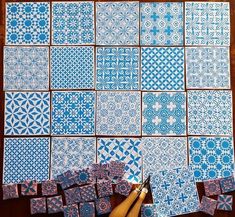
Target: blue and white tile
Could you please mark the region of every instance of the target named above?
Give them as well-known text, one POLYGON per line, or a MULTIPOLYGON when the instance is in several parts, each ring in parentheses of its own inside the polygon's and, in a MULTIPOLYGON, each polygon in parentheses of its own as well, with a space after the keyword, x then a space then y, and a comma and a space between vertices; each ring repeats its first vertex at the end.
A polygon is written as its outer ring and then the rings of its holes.
POLYGON ((95 131, 95 92, 93 91, 53 91, 52 94, 52 135, 94 135, 95 131))
POLYGON ((141 127, 141 93, 137 91, 136 92, 120 91, 116 92, 112 91, 101 91, 97 93, 97 105, 96 128, 96 135, 112 135, 127 136, 140 135, 141 127))
POLYGON ((230 46, 230 9, 229 2, 186 2, 185 5, 185 45, 194 45, 221 46, 219 45, 226 46, 230 46))
POLYGON ((9 90, 48 90, 49 88, 49 47, 27 47, 5 46, 4 49, 4 90, 8 91, 9 90))
POLYGON ((181 215, 189 213, 197 212, 199 208, 199 199, 196 184, 193 177, 193 172, 188 168, 185 167, 183 168, 174 169, 157 172, 153 175, 151 177, 152 190, 153 200, 156 205, 157 210, 164 216, 174 216, 181 215))
POLYGON ((94 138, 82 137, 53 137, 52 139, 51 158, 51 178, 56 178, 58 174, 59 175, 69 170, 74 171, 76 171, 87 168, 87 167, 96 162, 96 139, 94 138))
POLYGON ((84 0, 80 2, 53 2, 52 5, 52 44, 57 45, 82 44, 86 45, 89 44, 94 44, 94 2, 89 1, 85 2, 84 0))
POLYGON ((188 104, 188 134, 191 135, 232 135, 233 128, 232 119, 232 92, 224 90, 190 90, 186 93, 188 94, 187 98, 188 104))
POLYGON ((96 45, 139 45, 139 2, 129 2, 97 2, 96 5, 96 45))
POLYGON ((194 170, 194 174, 195 180, 200 182, 202 181, 221 178, 227 177, 233 175, 234 167, 234 158, 233 137, 189 137, 189 163, 193 170, 194 170))
POLYGON ((141 52, 141 84, 142 90, 165 91, 182 91, 185 89, 184 74, 184 47, 142 47, 141 52))
POLYGON ((40 137, 23 138, 17 137, 19 138, 4 138, 4 152, 3 175, 3 184, 16 183, 21 183, 26 180, 35 180, 39 182, 50 179, 49 178, 50 152, 50 140, 48 137, 38 138, 40 137))
POLYGON ((51 62, 51 89, 94 89, 94 47, 88 46, 72 46, 74 47, 65 46, 61 47, 55 46, 51 48, 50 56, 51 62))
POLYGON ((129 182, 136 183, 140 183, 142 178, 142 155, 141 140, 138 138, 99 138, 98 141, 97 148, 98 162, 102 163, 103 164, 108 163, 111 161, 120 161, 125 163, 126 164, 125 168, 125 172, 124 179, 128 180, 129 182))
POLYGON ((5 95, 5 135, 46 135, 50 134, 50 92, 6 92, 5 95))
POLYGON ((154 137, 143 137, 141 141, 142 142, 143 154, 143 168, 144 178, 147 178, 149 174, 150 175, 154 174, 156 171, 160 171, 177 168, 182 167, 186 167, 187 165, 187 141, 186 137, 164 137, 160 138, 154 137))
POLYGON ((187 88, 190 89, 230 89, 230 52, 228 47, 187 47, 186 50, 186 68, 187 88))
POLYGON ((99 90, 139 90, 139 69, 140 65, 139 54, 139 48, 129 47, 98 47, 96 51, 96 89, 99 90))
POLYGON ((19 3, 6 3, 6 45, 22 45, 26 44, 31 45, 48 45, 50 41, 50 3, 42 2, 23 2, 19 3))
POLYGON ((145 135, 186 135, 186 96, 185 92, 144 92, 142 95, 142 134, 145 135))
POLYGON ((156 206, 156 204, 143 204, 141 207, 141 217, 167 217, 164 215, 160 214, 156 206))
POLYGON ((166 46, 175 45, 183 45, 183 3, 177 2, 171 3, 167 2, 167 3, 152 2, 150 3, 141 3, 140 6, 141 28, 141 45, 168 45, 166 46))

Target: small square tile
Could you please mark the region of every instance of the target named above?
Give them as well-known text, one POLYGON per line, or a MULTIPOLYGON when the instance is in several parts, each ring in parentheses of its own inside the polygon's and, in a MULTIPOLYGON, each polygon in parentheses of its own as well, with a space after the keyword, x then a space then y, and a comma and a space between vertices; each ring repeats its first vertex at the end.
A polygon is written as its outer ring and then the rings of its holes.
POLYGON ((84 203, 80 203, 79 205, 80 213, 80 217, 95 217, 95 206, 94 202, 86 202, 84 203))
POLYGON ((95 201, 95 204, 98 216, 99 215, 101 215, 109 213, 112 211, 112 207, 111 205, 110 198, 108 197, 103 197, 105 198, 100 198, 95 201))
POLYGON ((46 198, 44 197, 40 197, 42 198, 34 198, 30 199, 30 203, 31 215, 35 214, 39 214, 46 213, 46 198))
POLYGON ((115 189, 115 193, 117 193, 123 195, 127 197, 129 194, 132 188, 132 183, 129 182, 125 180, 123 180, 119 181, 116 185, 115 189))
POLYGON ((185 92, 151 92, 147 93, 143 93, 142 100, 142 134, 145 135, 186 135, 186 96, 185 92))
POLYGON ((190 90, 187 92, 188 96, 188 134, 191 135, 232 135, 232 92, 223 90, 190 90))
POLYGON ((50 134, 50 92, 6 92, 5 95, 5 135, 46 135, 50 134))
POLYGON ((87 183, 92 183, 94 180, 91 174, 89 169, 87 168, 88 169, 84 169, 76 171, 75 170, 75 175, 74 177, 76 184, 80 185, 89 184, 87 183))
POLYGON ((229 47, 186 47, 186 68, 187 88, 190 89, 230 89, 230 57, 229 53, 230 53, 229 47))
POLYGON ((4 49, 4 91, 13 90, 49 90, 49 51, 48 47, 15 47, 5 46, 4 49))
POLYGON ((71 204, 73 205, 64 206, 64 217, 79 217, 79 213, 78 206, 77 204, 71 204))
POLYGON ((141 37, 141 45, 183 45, 183 3, 158 3, 155 2, 151 3, 140 3, 141 31, 140 30, 141 37))
POLYGON ((52 135, 94 135, 95 127, 95 92, 91 91, 70 91, 66 92, 64 91, 62 92, 52 92, 52 135))
POLYGON ((116 161, 111 161, 110 164, 110 168, 109 173, 110 171, 109 175, 111 179, 116 180, 120 179, 124 176, 125 172, 125 167, 127 165, 123 162, 118 160, 116 161))
POLYGON ((96 199, 97 198, 95 185, 91 184, 92 185, 87 185, 80 187, 80 190, 82 201, 91 201, 96 199))
POLYGON ((81 196, 79 187, 73 187, 75 188, 71 188, 64 191, 65 196, 66 204, 69 205, 81 202, 81 196))
POLYGON ((26 196, 38 195, 37 194, 37 182, 35 181, 29 180, 24 181, 21 185, 21 195, 26 196))
POLYGON ((83 1, 79 2, 53 2, 52 5, 52 44, 61 44, 65 45, 70 44, 94 44, 94 2, 88 2, 83 1))
POLYGON ((96 161, 96 139, 94 138, 80 137, 54 137, 52 138, 51 157, 51 176, 52 178, 56 178, 56 176, 61 174, 68 170, 76 171, 82 168, 86 168, 96 161))
POLYGON ((217 209, 219 210, 232 211, 233 201, 233 196, 231 195, 219 195, 217 201, 217 209))
POLYGON ((205 213, 213 216, 217 205, 217 201, 213 199, 203 196, 201 202, 200 207, 200 211, 204 212, 205 213))
POLYGON ((99 45, 138 45, 139 41, 139 2, 97 2, 96 5, 96 44, 99 45))
POLYGON ((235 191, 235 181, 233 176, 229 176, 231 177, 228 177, 220 179, 220 184, 222 192, 223 193, 225 193, 235 191))
POLYGON ((98 182, 97 184, 97 188, 98 196, 100 197, 104 197, 113 195, 112 181, 108 180, 110 181, 98 182))
POLYGON ((4 146, 3 179, 3 184, 20 183, 25 180, 29 179, 33 180, 34 179, 39 182, 50 179, 49 178, 50 152, 50 139, 47 137, 42 138, 37 137, 25 138, 17 137, 19 138, 4 138, 4 146))
POLYGON ((111 47, 98 47, 96 51, 96 90, 139 90, 139 67, 140 63, 139 58, 139 48, 128 47, 121 47, 117 48, 111 47))
POLYGON ((90 172, 91 172, 93 178, 99 180, 108 180, 109 178, 109 165, 108 163, 104 164, 97 163, 93 164, 92 164, 90 168, 90 172))
POLYGON ((185 45, 205 45, 209 46, 214 45, 219 46, 217 45, 230 46, 230 11, 229 2, 186 2, 185 5, 185 45))
POLYGON ((51 214, 56 213, 63 212, 64 208, 63 210, 63 202, 61 194, 60 196, 56 196, 47 198, 47 205, 48 213, 51 214))
POLYGON ((182 91, 185 89, 184 74, 184 48, 180 47, 163 47, 159 48, 155 47, 141 47, 141 86, 142 90, 163 91, 182 91))
POLYGON ((112 91, 101 91, 97 93, 97 109, 96 130, 96 134, 99 135, 140 135, 141 125, 141 96, 140 92, 128 92, 120 91, 116 92, 112 91))
POLYGON ((72 47, 67 46, 61 47, 55 46, 51 48, 50 52, 51 68, 51 89, 94 89, 94 48, 89 46, 84 47, 80 46, 72 47))
POLYGON ((50 38, 50 3, 42 2, 27 2, 23 3, 6 3, 6 44, 11 45, 22 45, 26 44, 35 45, 45 45, 49 44, 50 38))
POLYGON ((220 185, 220 181, 218 179, 216 180, 210 180, 202 182, 204 183, 204 185, 205 195, 208 196, 216 195, 220 195, 221 193, 220 185))
POLYGON ((19 197, 18 188, 17 184, 8 184, 6 185, 2 185, 3 200, 18 198, 19 197))
POLYGON ((188 137, 189 145, 189 163, 191 167, 194 171, 194 176, 196 181, 201 181, 222 178, 227 177, 232 175, 234 170, 234 157, 233 138, 231 137, 188 137))
POLYGON ((42 191, 42 195, 49 196, 54 195, 58 193, 57 186, 57 185, 56 181, 52 180, 46 180, 48 181, 43 181, 41 185, 42 191))
POLYGON ((62 174, 58 175, 56 181, 57 179, 57 182, 61 185, 62 189, 64 189, 68 188, 73 185, 75 184, 74 175, 72 171, 70 170, 67 171, 62 174))

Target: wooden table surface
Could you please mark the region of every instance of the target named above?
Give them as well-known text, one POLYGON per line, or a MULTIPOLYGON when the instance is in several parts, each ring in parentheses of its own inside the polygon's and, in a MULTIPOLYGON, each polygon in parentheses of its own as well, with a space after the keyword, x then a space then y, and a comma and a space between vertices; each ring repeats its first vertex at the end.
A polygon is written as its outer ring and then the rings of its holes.
MULTIPOLYGON (((4 128, 4 102, 3 81, 3 50, 5 35, 5 2, 24 2, 21 0, 1 0, 0 5, 0 63, 1 61, 0 68, 0 183, 2 183, 3 157, 3 150, 4 128)), ((29 197, 21 197, 20 199, 16 199, 3 201, 2 198, 2 190, 0 187, 0 217, 29 217, 30 215, 29 197)), ((209 0, 208 2, 230 2, 231 14, 231 46, 230 50, 231 66, 231 74, 232 90, 235 91, 235 0, 209 0)), ((216 210, 215 217, 235 217, 235 192, 230 194, 234 196, 233 210, 232 212, 220 211, 216 210)), ((114 206, 119 203, 125 198, 115 194, 112 198, 112 205, 114 206)), ((182 216, 189 217, 205 217, 210 215, 199 212, 185 215, 182 216)), ((143 0, 143 2, 151 2, 149 1, 158 2, 185 2, 185 0, 143 0)), ((204 194, 203 183, 198 183, 197 185, 200 197, 204 194)), ((64 215, 61 213, 59 214, 55 214, 35 215, 35 217, 40 216, 48 216, 61 217, 64 215)), ((149 196, 145 199, 145 203, 151 203, 152 201, 151 195, 147 195, 149 196)), ((235 94, 233 94, 233 100, 234 112, 235 110, 235 94)), ((34 0, 37 1, 44 1, 42 0, 34 0)), ((23 1, 27 3, 27 0, 23 1)), ((45 2, 50 0, 44 0, 45 2)), ((233 119, 234 127, 235 123, 233 119)), ((204 2, 206 1, 198 0, 204 2)))

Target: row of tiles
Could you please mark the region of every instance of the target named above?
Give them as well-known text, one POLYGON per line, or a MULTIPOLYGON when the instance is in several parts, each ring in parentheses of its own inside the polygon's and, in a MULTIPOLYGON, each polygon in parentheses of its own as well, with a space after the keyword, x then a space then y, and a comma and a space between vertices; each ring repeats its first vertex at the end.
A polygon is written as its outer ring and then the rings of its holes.
POLYGON ((5 135, 88 135, 90 136, 95 135, 127 136, 154 135, 158 136, 171 135, 233 135, 232 102, 232 92, 227 90, 214 90, 208 91, 191 90, 187 92, 170 92, 110 91, 63 91, 43 92, 6 92, 5 97, 5 135))
POLYGON ((138 45, 139 43, 143 45, 183 45, 184 40, 186 45, 230 45, 230 11, 228 2, 187 2, 184 4, 179 2, 171 3, 160 3, 118 2, 91 2, 52 2, 52 10, 49 3, 36 2, 32 3, 7 3, 6 8, 6 44, 50 44, 50 15, 52 20, 51 35, 52 44, 85 44, 110 45, 138 45))
POLYGON ((228 47, 189 47, 185 48, 181 47, 144 47, 140 48, 128 47, 98 47, 95 49, 91 46, 75 46, 47 47, 18 47, 6 46, 4 49, 4 90, 49 90, 49 76, 50 78, 50 89, 86 89, 107 90, 135 90, 178 91, 185 91, 185 85, 187 89, 230 89, 230 56, 228 47))

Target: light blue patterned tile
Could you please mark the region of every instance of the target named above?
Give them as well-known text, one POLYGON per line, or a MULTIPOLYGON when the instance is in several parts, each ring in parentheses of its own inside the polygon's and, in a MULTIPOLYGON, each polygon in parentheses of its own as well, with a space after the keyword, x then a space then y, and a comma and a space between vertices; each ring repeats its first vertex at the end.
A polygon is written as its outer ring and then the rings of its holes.
POLYGON ((6 92, 5 95, 5 135, 46 135, 50 134, 50 96, 49 92, 6 92))
POLYGON ((147 176, 153 174, 157 171, 159 171, 181 167, 186 167, 187 165, 187 138, 185 137, 163 137, 159 138, 153 137, 143 137, 141 141, 142 142, 143 154, 143 168, 144 178, 145 178, 149 177, 147 176))
POLYGON ((214 179, 227 177, 232 175, 234 170, 234 158, 233 137, 189 137, 189 163, 194 171, 194 176, 196 181, 202 181, 214 179))
POLYGON ((121 47, 117 48, 112 47, 98 47, 96 54, 96 89, 99 90, 138 90, 139 88, 139 48, 125 48, 121 47))
POLYGON ((97 2, 96 5, 96 45, 139 45, 139 2, 97 2))
POLYGON ((141 45, 183 45, 183 3, 154 3, 140 3, 141 31, 141 45))
POLYGON ((48 47, 15 47, 5 46, 4 49, 4 90, 49 90, 49 51, 48 47))
POLYGON ((159 48, 155 47, 142 47, 141 52, 141 75, 142 79, 141 82, 142 90, 147 90, 168 91, 180 91, 184 90, 184 48, 180 47, 163 47, 159 48))
POLYGON ((230 52, 228 47, 187 47, 186 50, 186 68, 187 88, 190 89, 217 89, 215 88, 222 89, 230 89, 230 59, 229 52, 230 52))
POLYGON ((140 92, 136 92, 120 91, 116 92, 112 91, 101 91, 97 93, 97 105, 96 128, 96 135, 117 135, 121 136, 134 135, 140 135, 141 127, 141 96, 140 92))
POLYGON ((143 204, 141 207, 141 217, 166 217, 166 215, 162 215, 161 212, 160 214, 156 206, 156 204, 143 204))
POLYGON ((25 3, 7 3, 6 6, 6 44, 11 45, 15 44, 16 45, 20 45, 27 44, 36 45, 49 44, 50 38, 50 4, 45 2, 29 2, 25 3))
POLYGON ((199 208, 199 201, 197 189, 193 176, 193 172, 188 168, 184 167, 175 169, 160 171, 151 176, 151 180, 153 200, 156 205, 157 210, 163 215, 168 216, 174 216, 181 215, 189 213, 197 212, 199 208))
POLYGON ((125 168, 125 172, 124 179, 125 179, 133 183, 137 183, 141 182, 142 176, 142 155, 141 140, 137 138, 100 138, 99 137, 97 146, 98 162, 103 163, 101 164, 108 163, 111 161, 120 161, 125 163, 126 164, 125 168))
POLYGON ((76 171, 87 168, 87 167, 96 162, 96 139, 94 138, 78 137, 53 137, 52 139, 51 158, 51 178, 56 178, 58 174, 59 175, 69 170, 76 171))
POLYGON ((89 1, 85 2, 84 0, 80 2, 53 2, 52 5, 52 44, 94 44, 94 2, 89 1))
POLYGON ((188 93, 188 134, 191 135, 232 135, 232 131, 233 127, 232 124, 232 91, 212 90, 203 91, 195 90, 189 90, 188 93))
POLYGON ((51 51, 50 55, 51 61, 51 89, 90 89, 94 88, 94 47, 88 46, 78 47, 80 46, 74 47, 57 47, 53 46, 55 47, 51 47, 51 51))
POLYGON ((149 93, 144 92, 142 96, 142 134, 145 135, 186 135, 186 96, 185 92, 147 92, 149 93))
POLYGON ((5 138, 4 142, 4 146, 3 181, 4 184, 15 183, 21 183, 21 182, 29 179, 31 180, 35 180, 39 182, 49 179, 50 149, 50 139, 47 137, 42 138, 34 137, 29 138, 5 138))
POLYGON ((52 135, 94 135, 95 131, 95 92, 91 91, 67 91, 60 92, 55 90, 52 94, 52 135))
POLYGON ((219 45, 230 46, 230 11, 229 2, 186 2, 185 5, 185 45, 219 45))

